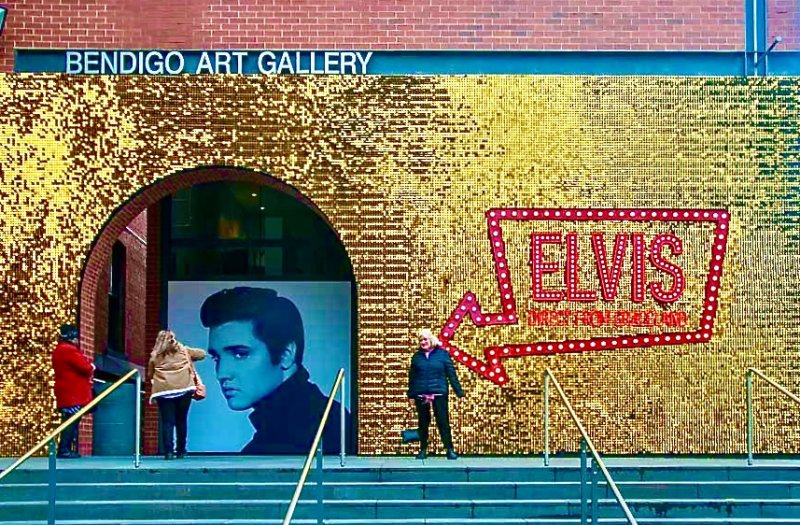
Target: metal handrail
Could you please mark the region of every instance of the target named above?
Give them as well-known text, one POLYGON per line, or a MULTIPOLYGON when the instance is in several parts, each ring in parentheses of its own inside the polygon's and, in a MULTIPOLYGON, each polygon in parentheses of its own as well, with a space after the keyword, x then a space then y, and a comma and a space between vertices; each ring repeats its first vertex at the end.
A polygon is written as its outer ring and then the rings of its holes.
POLYGON ((344 376, 345 372, 344 368, 340 368, 337 375, 316 433, 303 467, 300 478, 298 482, 288 508, 287 513, 283 521, 283 525, 289 525, 291 521, 301 493, 308 475, 315 453, 320 445, 325 425, 328 419, 334 400, 335 394, 341 383, 342 386, 341 415, 341 445, 342 449, 340 455, 341 464, 344 465, 344 433, 345 429, 344 425, 345 421, 344 413, 345 409, 344 394, 344 376))
POLYGON ((140 430, 141 402, 140 396, 141 388, 141 377, 137 369, 132 369, 124 375, 107 389, 101 393, 71 417, 65 421, 43 439, 26 453, 14 462, 11 466, 0 472, 0 481, 21 465, 37 452, 46 446, 52 440, 59 436, 63 431, 97 405, 129 379, 136 374, 136 426, 135 447, 136 445, 134 464, 135 468, 138 468, 140 463, 140 430))
POLYGON ((756 368, 747 368, 746 375, 747 435, 747 465, 753 465, 753 440, 754 434, 753 430, 754 422, 752 403, 752 379, 753 373, 763 379, 769 384, 800 405, 800 398, 756 368))
MULTIPOLYGON (((545 419, 544 431, 545 435, 545 465, 549 465, 549 380, 551 378, 558 393, 566 407, 573 421, 576 425, 583 439, 590 451, 597 465, 605 478, 607 483, 621 507, 628 521, 632 525, 638 525, 616 484, 611 477, 609 472, 568 399, 553 373, 549 368, 546 368, 544 373, 545 419)), ((593 506, 596 501, 593 498, 593 506)))

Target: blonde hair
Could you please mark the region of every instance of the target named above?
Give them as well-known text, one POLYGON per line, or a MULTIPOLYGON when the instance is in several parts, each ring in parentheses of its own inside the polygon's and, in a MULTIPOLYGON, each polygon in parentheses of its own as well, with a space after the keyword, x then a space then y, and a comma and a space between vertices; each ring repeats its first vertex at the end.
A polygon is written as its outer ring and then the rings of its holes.
POLYGON ((419 331, 418 337, 426 339, 430 341, 433 346, 441 346, 441 341, 434 334, 430 329, 424 328, 419 331))
POLYGON ((151 354, 151 358, 167 352, 171 352, 175 350, 176 345, 173 344, 174 336, 170 330, 161 330, 158 334, 151 354), (172 338, 168 337, 172 335, 172 338))

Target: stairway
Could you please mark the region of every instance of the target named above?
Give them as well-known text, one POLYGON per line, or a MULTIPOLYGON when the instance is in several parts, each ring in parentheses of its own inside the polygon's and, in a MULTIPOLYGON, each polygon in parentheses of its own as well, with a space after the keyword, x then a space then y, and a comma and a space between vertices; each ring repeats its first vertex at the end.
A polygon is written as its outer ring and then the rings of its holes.
MULTIPOLYGON (((338 458, 325 458, 325 523, 342 525, 507 524, 567 525, 579 523, 580 508, 578 459, 555 458, 549 467, 544 467, 540 458, 463 458, 453 463, 437 457, 421 462, 406 458, 353 457, 343 469, 338 466, 338 458)), ((88 458, 58 462, 57 523, 75 525, 280 524, 299 475, 300 458, 191 457, 177 462, 145 458, 141 468, 135 471, 129 458, 88 458)), ((742 459, 662 458, 610 458, 608 464, 638 523, 673 525, 771 524, 800 525, 800 461, 764 460, 748 468, 742 459)), ((0 483, 0 524, 27 525, 46 523, 46 460, 38 457, 0 483)), ((317 488, 313 482, 305 487, 293 524, 316 523, 317 488)), ((601 524, 626 523, 611 491, 603 483, 599 484, 601 524)), ((0 459, 0 467, 11 462, 0 459)))

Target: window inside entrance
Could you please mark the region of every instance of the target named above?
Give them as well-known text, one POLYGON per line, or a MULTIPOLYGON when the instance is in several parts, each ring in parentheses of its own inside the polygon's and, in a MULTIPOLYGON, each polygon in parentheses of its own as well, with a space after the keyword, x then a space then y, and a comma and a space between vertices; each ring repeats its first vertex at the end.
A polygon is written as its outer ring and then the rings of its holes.
POLYGON ((225 280, 245 278, 279 280, 350 280, 352 276, 347 257, 340 243, 324 220, 311 210, 308 205, 285 193, 266 186, 237 182, 217 182, 196 185, 176 193, 166 201, 164 209, 169 227, 164 230, 169 251, 168 280, 225 280))
POLYGON ((125 298, 126 276, 126 247, 118 240, 112 247, 111 263, 109 267, 108 312, 106 351, 113 354, 124 355, 125 351, 125 298))

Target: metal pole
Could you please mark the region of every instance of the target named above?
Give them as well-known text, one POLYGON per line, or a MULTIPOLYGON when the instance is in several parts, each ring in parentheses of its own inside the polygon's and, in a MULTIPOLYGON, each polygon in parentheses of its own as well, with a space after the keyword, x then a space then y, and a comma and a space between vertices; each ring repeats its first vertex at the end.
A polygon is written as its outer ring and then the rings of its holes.
POLYGON ((755 33, 757 25, 755 21, 755 0, 744 0, 744 34, 745 38, 744 43, 744 67, 743 76, 749 76, 755 74, 755 66, 754 62, 755 56, 755 40, 756 38, 755 33))
POLYGON ((592 461, 591 478, 592 488, 591 492, 592 496, 591 512, 592 520, 592 524, 595 525, 599 522, 599 505, 598 501, 600 497, 600 491, 598 485, 599 471, 597 468, 596 462, 592 461))
POLYGON ((318 494, 317 511, 317 524, 322 525, 324 522, 324 490, 323 477, 324 473, 323 462, 323 441, 321 438, 319 444, 317 451, 317 456, 316 460, 317 464, 317 490, 318 494))
POLYGON ((291 499, 282 523, 284 525, 290 525, 293 516, 306 481, 307 477, 311 471, 315 453, 319 453, 319 466, 322 467, 322 439, 325 425, 331 413, 336 394, 336 390, 344 377, 345 370, 342 367, 337 374, 334 384, 331 388, 324 411, 311 446, 303 464, 302 470, 293 495, 291 499))
MULTIPOLYGON (((584 427, 577 415, 569 400, 552 372, 548 368, 547 372, 550 376, 557 391, 559 396, 566 406, 570 416, 577 427, 583 439, 581 445, 589 449, 599 468, 607 482, 607 487, 613 492, 614 496, 625 514, 625 516, 630 524, 636 525, 637 521, 633 516, 628 506, 618 488, 607 469, 584 427)), ((798 403, 800 403, 800 398, 797 399, 798 403)))
POLYGON ((753 6, 753 49, 752 53, 753 65, 753 75, 757 77, 759 73, 756 65, 756 61, 758 56, 758 43, 759 39, 758 30, 759 26, 758 19, 759 16, 758 11, 758 0, 752 0, 753 6))
POLYGON ((136 376, 135 411, 135 452, 134 467, 137 468, 140 466, 140 452, 141 448, 140 444, 141 434, 141 389, 142 383, 141 374, 137 372, 136 376))
POLYGON ((545 372, 544 379, 544 401, 543 405, 544 415, 544 465, 549 466, 549 376, 546 370, 545 372))
POLYGON ((340 467, 345 467, 345 444, 346 440, 345 435, 346 430, 345 425, 345 407, 346 393, 345 395, 346 387, 346 376, 343 376, 341 384, 340 407, 340 467))
POLYGON ((48 445, 48 516, 47 520, 48 525, 55 525, 56 515, 56 473, 56 444, 55 439, 51 439, 48 445))
POLYGON ((767 76, 767 66, 768 56, 767 52, 768 24, 768 11, 767 0, 755 0, 755 21, 756 27, 754 32, 755 40, 755 50, 754 66, 756 70, 756 75, 763 76, 767 76))
POLYGON ((596 488, 594 480, 594 462, 593 458, 588 458, 589 480, 589 496, 588 498, 590 503, 589 508, 589 520, 593 525, 595 522, 595 520, 593 512, 594 508, 594 502, 596 498, 596 488))
POLYGON ((746 373, 746 396, 747 430, 746 442, 747 452, 747 465, 753 465, 753 422, 752 399, 752 373, 749 369, 746 373))
POLYGON ((586 473, 587 461, 586 444, 585 439, 581 438, 580 447, 580 489, 581 511, 581 525, 587 525, 587 501, 586 497, 587 493, 586 486, 586 473))

